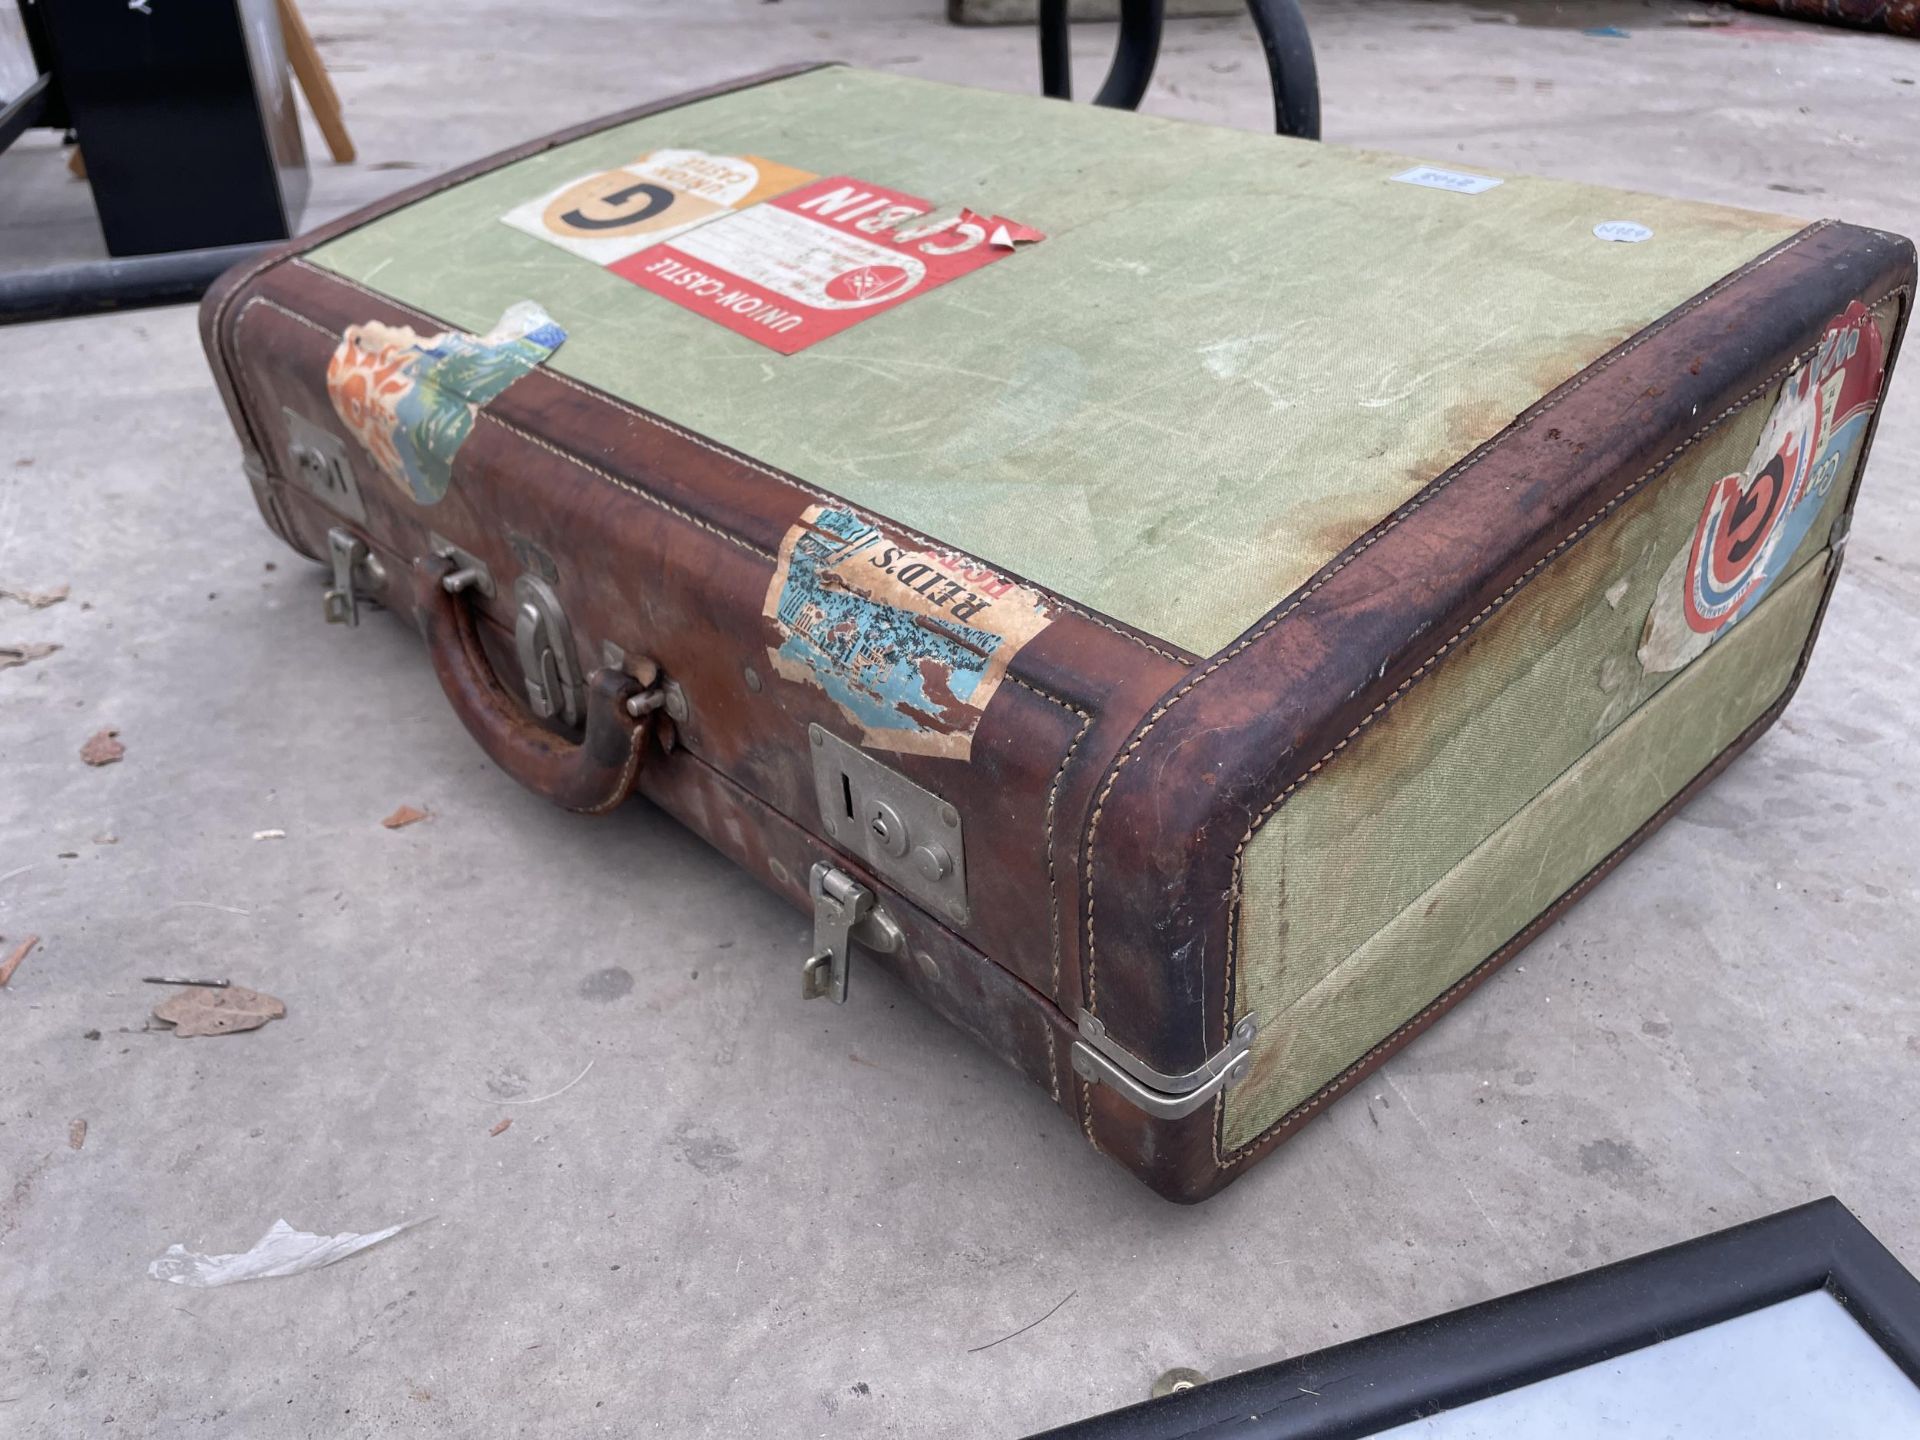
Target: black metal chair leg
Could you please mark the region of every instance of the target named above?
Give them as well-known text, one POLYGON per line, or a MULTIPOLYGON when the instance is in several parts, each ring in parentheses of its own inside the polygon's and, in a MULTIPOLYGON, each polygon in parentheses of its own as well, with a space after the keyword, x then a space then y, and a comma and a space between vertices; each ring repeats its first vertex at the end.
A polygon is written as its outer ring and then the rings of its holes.
POLYGON ((1265 50, 1274 99, 1276 133, 1318 141, 1321 131, 1320 103, 1316 64, 1308 30, 1297 0, 1248 0, 1248 6, 1265 50))
MULTIPOLYGON (((1094 103, 1109 108, 1136 109, 1146 93, 1156 61, 1164 22, 1164 0, 1121 0, 1119 35, 1114 59, 1094 103)), ((1071 99, 1071 81, 1068 0, 1041 0, 1039 22, 1042 92, 1051 98, 1071 99)))

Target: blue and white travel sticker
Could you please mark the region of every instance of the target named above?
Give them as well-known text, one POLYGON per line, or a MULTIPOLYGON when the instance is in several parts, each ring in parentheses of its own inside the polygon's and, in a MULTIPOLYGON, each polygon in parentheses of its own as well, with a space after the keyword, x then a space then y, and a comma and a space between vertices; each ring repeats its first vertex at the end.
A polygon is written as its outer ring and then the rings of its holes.
POLYGON ((814 504, 785 536, 764 609, 782 639, 768 653, 778 675, 821 688, 861 730, 861 743, 875 749, 967 759, 976 727, 1015 654, 1051 622, 1042 595, 1001 576, 970 557, 900 539, 851 508, 814 504))

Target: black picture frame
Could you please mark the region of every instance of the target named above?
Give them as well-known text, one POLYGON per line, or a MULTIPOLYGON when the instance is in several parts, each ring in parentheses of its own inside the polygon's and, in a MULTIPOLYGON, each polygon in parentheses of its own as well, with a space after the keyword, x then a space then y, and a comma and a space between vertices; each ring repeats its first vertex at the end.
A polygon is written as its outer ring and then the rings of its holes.
POLYGON ((1607 1360, 1816 1291, 1830 1293, 1915 1385, 1920 1388, 1920 1284, 1839 1200, 1830 1197, 1622 1262, 1045 1432, 1048 1440, 1354 1440, 1607 1360))

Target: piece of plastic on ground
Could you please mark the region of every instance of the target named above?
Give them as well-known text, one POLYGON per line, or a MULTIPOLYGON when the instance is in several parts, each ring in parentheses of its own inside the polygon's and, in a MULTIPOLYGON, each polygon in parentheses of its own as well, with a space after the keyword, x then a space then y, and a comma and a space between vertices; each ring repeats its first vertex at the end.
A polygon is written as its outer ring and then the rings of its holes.
POLYGON ((392 1237, 420 1221, 408 1221, 366 1235, 347 1232, 329 1236, 298 1231, 279 1218, 251 1250, 238 1254, 209 1255, 190 1252, 177 1242, 149 1266, 149 1275, 155 1279, 187 1286, 206 1288, 254 1279, 288 1276, 334 1264, 392 1237))

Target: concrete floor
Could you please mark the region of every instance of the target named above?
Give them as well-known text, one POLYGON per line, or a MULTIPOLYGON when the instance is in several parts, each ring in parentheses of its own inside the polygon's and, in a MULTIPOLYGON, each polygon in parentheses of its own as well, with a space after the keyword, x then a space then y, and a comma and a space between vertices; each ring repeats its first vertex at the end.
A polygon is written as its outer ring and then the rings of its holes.
MULTIPOLYGON (((314 572, 279 548, 254 514, 186 309, 0 331, 0 585, 73 586, 69 600, 36 613, 0 600, 0 642, 53 641, 62 650, 0 676, 0 934, 44 936, 0 998, 0 1430, 10 1435, 344 1435, 399 1427, 460 1434, 1015 1435, 1138 1399, 1173 1364, 1220 1375, 1548 1279, 1832 1192, 1920 1269, 1920 979, 1916 979, 1915 628, 1920 619, 1920 359, 1896 380, 1824 645, 1783 724, 1507 971, 1247 1180, 1198 1210, 1171 1208, 1090 1150, 1064 1115, 869 969, 843 1010, 797 999, 803 924, 687 835, 640 805, 599 824, 556 813, 491 769, 446 709, 412 634, 387 618, 348 632, 322 625, 314 572), (320 1232, 425 1223, 331 1270, 207 1292, 156 1284, 146 1266, 168 1246, 242 1251, 278 1217, 320 1232), (143 1031, 156 973, 226 976, 285 998, 289 1016, 247 1036, 189 1041, 143 1031), (103 725, 120 729, 125 761, 96 771, 77 751, 103 725), (377 822, 404 801, 433 818, 392 833, 377 822)), ((1549 173, 1920 232, 1920 43, 1758 21, 1685 29, 1666 5, 1495 6, 1314 4, 1329 138, 1471 165, 1549 173)), ((947 29, 937 1, 409 6, 306 0, 365 160, 316 170, 314 221, 431 171, 594 113, 789 59, 823 56, 1009 89, 1034 83, 1030 33, 947 29)), ((1238 20, 1174 24, 1149 110, 1259 129, 1268 110, 1256 41, 1238 20)), ((84 190, 34 141, 0 160, 0 252, 21 265, 97 249, 84 190)), ((1085 91, 1112 31, 1083 29, 1085 91)))

